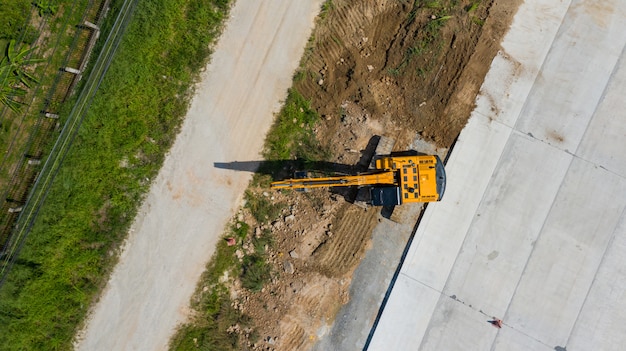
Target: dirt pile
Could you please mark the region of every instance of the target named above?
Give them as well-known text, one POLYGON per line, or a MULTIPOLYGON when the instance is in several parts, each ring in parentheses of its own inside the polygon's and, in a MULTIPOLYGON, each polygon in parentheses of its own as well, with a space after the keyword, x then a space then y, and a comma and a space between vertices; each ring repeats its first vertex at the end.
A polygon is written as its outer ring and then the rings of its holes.
MULTIPOLYGON (((482 81, 517 8, 519 2, 477 1, 417 1, 375 0, 359 1, 337 0, 329 3, 314 32, 314 38, 296 75, 294 88, 310 100, 322 118, 315 132, 323 145, 334 151, 334 162, 351 165, 358 163, 371 137, 376 134, 396 138, 396 150, 406 149, 417 137, 445 148, 450 147, 467 121, 482 81)), ((256 235, 265 230, 270 230, 276 242, 268 251, 274 274, 272 280, 258 293, 235 286, 231 291, 238 307, 251 318, 257 335, 243 333, 246 347, 257 350, 300 350, 309 348, 316 341, 316 333, 321 325, 328 325, 342 305, 349 300, 348 290, 352 274, 368 247, 372 229, 380 219, 379 209, 371 208, 366 210, 346 202, 342 196, 323 190, 307 193, 273 193, 265 195, 287 204, 277 221, 254 229, 256 235)))

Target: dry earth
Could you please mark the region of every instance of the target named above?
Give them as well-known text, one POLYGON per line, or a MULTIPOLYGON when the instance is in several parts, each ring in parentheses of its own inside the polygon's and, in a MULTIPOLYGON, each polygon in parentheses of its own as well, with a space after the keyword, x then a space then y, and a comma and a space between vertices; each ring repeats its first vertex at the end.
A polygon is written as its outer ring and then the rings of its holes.
MULTIPOLYGON (((480 86, 519 5, 519 1, 364 1, 335 0, 318 22, 311 45, 306 52, 293 87, 309 99, 322 118, 315 131, 320 143, 334 151, 334 162, 351 165, 357 164, 372 135, 384 135, 396 139, 396 150, 406 149, 417 138, 444 148, 450 147, 467 121, 480 86)), ((363 209, 346 201, 343 196, 319 190, 308 193, 269 193, 261 188, 256 190, 286 205, 280 219, 271 224, 253 226, 256 235, 270 229, 276 244, 268 248, 274 276, 261 292, 254 293, 242 288, 235 281, 231 290, 235 306, 251 317, 258 334, 255 338, 246 330, 236 329, 244 339, 242 346, 257 350, 300 350, 309 348, 314 344, 319 326, 332 323, 336 313, 350 298, 349 291, 352 274, 367 250, 373 228, 381 219, 378 208, 363 209)), ((240 215, 249 223, 255 223, 243 209, 240 215)))

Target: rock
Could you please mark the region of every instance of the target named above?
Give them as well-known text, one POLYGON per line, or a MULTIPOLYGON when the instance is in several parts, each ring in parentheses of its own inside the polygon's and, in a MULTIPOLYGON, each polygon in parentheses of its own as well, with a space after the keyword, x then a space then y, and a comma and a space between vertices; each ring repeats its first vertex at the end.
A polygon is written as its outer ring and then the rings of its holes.
POLYGON ((256 227, 258 228, 255 228, 255 235, 257 238, 261 236, 262 232, 262 231, 260 227, 256 227))
POLYGON ((268 335, 267 339, 266 339, 269 344, 274 344, 275 342, 274 338, 273 338, 269 336, 268 335))
POLYGON ((287 216, 283 219, 286 221, 291 221, 295 220, 295 215, 293 214, 291 214, 287 216))
POLYGON ((285 261, 284 264, 284 269, 285 273, 289 274, 293 274, 295 271, 295 269, 293 265, 290 261, 285 261))
POLYGON ((238 249, 235 251, 235 255, 238 259, 242 259, 244 256, 244 254, 242 250, 238 249))
POLYGON ((369 72, 372 72, 374 69, 375 68, 371 65, 367 65, 367 68, 369 72))
POLYGON ((293 293, 297 293, 300 289, 301 290, 304 285, 301 281, 295 281, 290 284, 290 287, 293 293))
POLYGON ((324 81, 323 79, 319 79, 318 83, 319 85, 323 85, 324 81))
POLYGON ((298 259, 296 258, 299 258, 299 256, 297 252, 295 251, 297 250, 293 250, 289 252, 290 257, 298 259))

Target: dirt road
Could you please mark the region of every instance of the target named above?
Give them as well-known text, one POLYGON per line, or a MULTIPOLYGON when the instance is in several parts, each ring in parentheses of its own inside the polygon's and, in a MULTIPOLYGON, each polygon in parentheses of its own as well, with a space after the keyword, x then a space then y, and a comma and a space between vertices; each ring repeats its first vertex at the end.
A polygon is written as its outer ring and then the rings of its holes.
POLYGON ((76 348, 82 350, 165 350, 169 338, 177 324, 185 320, 190 296, 206 263, 213 253, 215 243, 238 204, 251 174, 214 168, 213 163, 257 159, 266 132, 286 93, 321 4, 321 0, 290 1, 286 0, 239 0, 234 6, 227 27, 216 48, 212 62, 204 74, 181 131, 143 205, 126 242, 118 265, 84 329, 77 338, 76 348))

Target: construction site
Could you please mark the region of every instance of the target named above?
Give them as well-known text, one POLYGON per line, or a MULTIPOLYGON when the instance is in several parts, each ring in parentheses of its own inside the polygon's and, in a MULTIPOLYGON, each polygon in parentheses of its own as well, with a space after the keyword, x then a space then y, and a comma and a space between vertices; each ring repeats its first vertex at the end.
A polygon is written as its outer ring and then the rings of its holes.
MULTIPOLYGON (((624 341, 623 259, 626 194, 626 163, 622 154, 625 126, 616 113, 626 107, 618 92, 623 91, 626 6, 619 1, 549 1, 446 0, 438 1, 350 0, 264 1, 240 0, 232 5, 222 34, 197 84, 179 133, 154 179, 145 179, 147 191, 123 242, 106 253, 118 260, 72 341, 76 350, 168 349, 297 350, 619 350, 624 341), (286 129, 293 139, 275 136, 286 129)), ((92 225, 103 227, 106 215, 92 225)), ((125 170, 127 157, 116 163, 125 170)))
MULTIPOLYGON (((296 73, 293 87, 311 102, 312 107, 322 118, 315 128, 315 135, 323 147, 333 150, 332 163, 351 167, 352 172, 367 170, 382 135, 384 145, 382 155, 414 149, 422 154, 438 155, 442 161, 469 117, 482 81, 517 8, 515 2, 437 2, 423 5, 390 1, 333 1, 324 18, 318 21, 308 48, 296 73)), ((268 190, 262 187, 252 190, 284 206, 281 215, 271 223, 258 223, 245 208, 238 215, 243 222, 250 223, 252 232, 258 234, 270 229, 275 242, 269 253, 272 271, 277 273, 262 291, 252 292, 235 283, 231 293, 236 299, 237 308, 252 318, 260 339, 247 344, 254 349, 299 350, 312 348, 331 327, 341 308, 353 298, 351 288, 355 271, 373 245, 372 233, 379 224, 385 226, 397 236, 386 243, 396 246, 376 253, 387 266, 385 274, 374 280, 380 289, 368 293, 378 298, 382 298, 422 207, 422 203, 403 204, 386 213, 386 208, 359 205, 360 193, 356 186, 349 188, 336 188, 321 184, 322 188, 304 192, 268 190)), ((366 329, 377 311, 373 308, 362 324, 366 329)), ((252 241, 243 244, 242 255, 253 248, 252 241)), ((368 332, 363 331, 358 344, 364 344, 368 332)), ((318 349, 337 349, 337 345, 325 345, 318 349)), ((240 328, 241 337, 248 341, 244 328, 240 328)), ((285 179, 294 174, 286 172, 285 179)))

